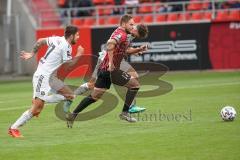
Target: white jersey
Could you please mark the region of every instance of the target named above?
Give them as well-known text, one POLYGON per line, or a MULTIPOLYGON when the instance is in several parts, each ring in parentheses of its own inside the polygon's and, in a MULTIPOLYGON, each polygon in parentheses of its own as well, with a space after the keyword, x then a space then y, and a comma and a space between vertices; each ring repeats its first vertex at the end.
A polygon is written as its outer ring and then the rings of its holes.
POLYGON ((50 75, 55 71, 64 63, 67 61, 72 59, 72 48, 70 44, 66 41, 65 37, 64 37, 52 36, 54 37, 49 37, 47 38, 47 42, 48 48, 44 56, 40 59, 37 70, 36 69, 35 75, 50 75))

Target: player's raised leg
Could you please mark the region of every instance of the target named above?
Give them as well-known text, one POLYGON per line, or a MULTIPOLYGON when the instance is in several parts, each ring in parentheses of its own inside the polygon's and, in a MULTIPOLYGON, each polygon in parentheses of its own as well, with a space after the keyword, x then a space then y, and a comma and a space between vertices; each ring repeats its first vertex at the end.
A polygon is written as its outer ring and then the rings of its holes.
MULTIPOLYGON (((120 68, 121 70, 126 72, 134 78, 138 80, 138 76, 139 78, 138 74, 134 68, 124 59, 123 59, 120 65, 120 68)), ((129 113, 135 113, 142 112, 146 110, 146 108, 142 107, 136 105, 136 99, 134 99, 129 109, 129 113)))
POLYGON ((94 103, 99 99, 100 99, 103 94, 105 93, 106 89, 98 88, 94 88, 94 89, 90 95, 84 98, 74 110, 73 113, 67 115, 69 116, 66 117, 67 121, 67 126, 68 128, 72 128, 74 121, 79 113, 83 111, 86 108, 93 103, 94 103))
POLYGON ((68 114, 67 121, 67 126, 68 128, 72 128, 73 123, 78 114, 79 113, 85 109, 85 108, 91 104, 96 102, 97 100, 101 98, 101 97, 105 92, 106 90, 110 88, 111 84, 111 80, 109 71, 99 71, 99 76, 97 78, 94 89, 91 94, 87 97, 84 98, 80 103, 74 110, 72 114, 68 114))
POLYGON ((125 99, 124 105, 122 111, 123 112, 119 115, 120 119, 125 120, 129 122, 136 122, 137 120, 129 114, 129 109, 140 87, 140 85, 137 79, 132 77, 132 76, 125 72, 121 70, 115 70, 111 72, 111 79, 112 83, 113 83, 120 86, 124 86, 128 88, 125 99))
MULTIPOLYGON (((97 65, 96 65, 93 73, 92 74, 91 79, 87 82, 81 85, 76 89, 74 91, 74 95, 81 95, 85 93, 90 90, 94 89, 94 87, 97 77, 97 73, 100 65, 102 61, 101 58, 99 58, 98 59, 97 65)), ((70 111, 70 107, 72 103, 72 101, 64 101, 64 102, 63 106, 64 110, 65 113, 69 113, 70 111)), ((100 57, 104 55, 102 55, 100 54, 100 57)), ((100 53, 102 53, 101 51, 100 53)))
POLYGON ((57 94, 58 93, 64 96, 65 98, 63 105, 63 109, 65 113, 71 112, 69 111, 70 109, 70 107, 72 103, 72 102, 75 97, 74 93, 68 86, 64 85, 59 89, 57 90, 57 94))

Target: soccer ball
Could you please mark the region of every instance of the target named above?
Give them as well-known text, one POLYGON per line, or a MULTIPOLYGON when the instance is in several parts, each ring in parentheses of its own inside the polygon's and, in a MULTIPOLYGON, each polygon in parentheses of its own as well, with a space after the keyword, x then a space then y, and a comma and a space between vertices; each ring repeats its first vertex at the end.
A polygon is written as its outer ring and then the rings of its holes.
POLYGON ((234 108, 231 106, 224 106, 226 107, 222 108, 221 113, 220 111, 221 116, 224 121, 233 121, 234 120, 236 116, 236 112, 234 108))

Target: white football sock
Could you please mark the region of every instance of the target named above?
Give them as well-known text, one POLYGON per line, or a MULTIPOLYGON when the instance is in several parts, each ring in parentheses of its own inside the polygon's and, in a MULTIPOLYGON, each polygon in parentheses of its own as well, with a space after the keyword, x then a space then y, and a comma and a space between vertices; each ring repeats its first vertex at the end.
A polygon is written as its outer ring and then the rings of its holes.
POLYGON ((89 89, 88 85, 89 84, 85 83, 83 84, 77 88, 74 92, 75 95, 80 95, 88 91, 89 89))
POLYGON ((11 127, 11 129, 18 129, 18 127, 22 126, 29 120, 33 117, 32 113, 28 110, 24 112, 17 120, 11 127))

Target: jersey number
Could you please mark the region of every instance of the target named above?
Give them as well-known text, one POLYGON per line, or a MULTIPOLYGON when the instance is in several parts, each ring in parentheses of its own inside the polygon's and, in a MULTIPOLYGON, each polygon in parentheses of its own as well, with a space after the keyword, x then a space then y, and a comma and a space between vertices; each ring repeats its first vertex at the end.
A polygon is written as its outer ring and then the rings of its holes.
POLYGON ((47 52, 44 57, 45 60, 49 55, 55 48, 56 47, 53 43, 50 47, 50 48, 47 52))

